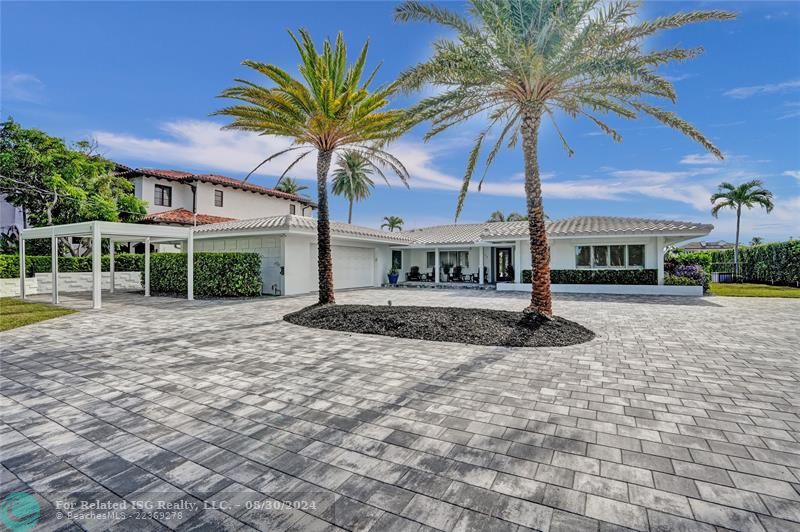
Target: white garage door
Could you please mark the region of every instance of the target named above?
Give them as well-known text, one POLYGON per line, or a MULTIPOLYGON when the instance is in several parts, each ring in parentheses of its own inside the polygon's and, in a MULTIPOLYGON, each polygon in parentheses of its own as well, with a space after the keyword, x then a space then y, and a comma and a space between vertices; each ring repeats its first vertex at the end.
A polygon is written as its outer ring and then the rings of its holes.
POLYGON ((374 254, 373 249, 347 246, 333 246, 334 280, 334 284, 335 288, 349 288, 369 286, 373 285, 374 254))
MULTIPOLYGON (((334 285, 335 289, 373 286, 374 250, 370 248, 332 245, 334 270, 334 285)), ((314 287, 317 283, 317 246, 312 244, 312 256, 313 264, 312 269, 314 287)))

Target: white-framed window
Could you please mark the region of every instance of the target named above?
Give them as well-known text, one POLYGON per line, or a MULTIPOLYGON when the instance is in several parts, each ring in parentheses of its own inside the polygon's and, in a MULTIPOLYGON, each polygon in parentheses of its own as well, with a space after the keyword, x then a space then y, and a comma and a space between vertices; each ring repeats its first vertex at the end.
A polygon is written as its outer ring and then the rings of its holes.
POLYGON ((628 268, 643 268, 645 264, 645 246, 642 244, 637 244, 625 245, 618 244, 614 245, 589 245, 575 246, 575 262, 576 268, 595 268, 599 269, 628 268))
POLYGON ((215 207, 223 207, 223 191, 221 190, 215 190, 214 193, 214 203, 215 207))
MULTIPOLYGON (((440 251, 440 266, 448 265, 453 266, 460 266, 463 268, 469 268, 469 251, 440 251)), ((427 267, 431 268, 435 267, 435 252, 430 250, 427 254, 427 267)))

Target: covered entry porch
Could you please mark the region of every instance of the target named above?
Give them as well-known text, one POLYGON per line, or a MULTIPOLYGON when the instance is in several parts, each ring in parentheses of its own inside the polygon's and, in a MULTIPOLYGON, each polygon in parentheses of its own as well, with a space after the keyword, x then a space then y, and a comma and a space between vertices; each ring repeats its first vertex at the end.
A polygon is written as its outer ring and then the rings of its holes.
POLYGON ((20 233, 19 245, 20 277, 20 298, 26 299, 26 241, 37 239, 47 239, 51 240, 52 272, 52 286, 51 299, 54 305, 59 303, 58 273, 59 239, 76 237, 91 238, 92 276, 92 308, 99 309, 102 305, 102 246, 105 238, 109 246, 109 260, 110 292, 115 293, 114 243, 119 242, 144 243, 144 297, 150 296, 150 244, 165 243, 186 243, 185 248, 187 255, 187 299, 193 300, 193 229, 182 227, 146 225, 99 221, 24 229, 20 233))
POLYGON ((521 282, 522 248, 518 242, 493 242, 469 245, 415 246, 396 247, 392 249, 392 269, 399 273, 398 284, 413 286, 423 286, 440 285, 452 287, 459 285, 470 286, 494 285, 498 283, 521 282))

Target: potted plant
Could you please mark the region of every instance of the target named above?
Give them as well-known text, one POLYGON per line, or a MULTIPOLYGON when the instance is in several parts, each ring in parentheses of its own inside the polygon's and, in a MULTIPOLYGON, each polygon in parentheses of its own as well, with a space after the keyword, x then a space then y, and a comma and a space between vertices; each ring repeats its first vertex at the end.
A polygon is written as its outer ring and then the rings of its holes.
POLYGON ((388 273, 388 277, 390 285, 395 286, 397 285, 399 275, 397 270, 395 269, 391 269, 388 273))

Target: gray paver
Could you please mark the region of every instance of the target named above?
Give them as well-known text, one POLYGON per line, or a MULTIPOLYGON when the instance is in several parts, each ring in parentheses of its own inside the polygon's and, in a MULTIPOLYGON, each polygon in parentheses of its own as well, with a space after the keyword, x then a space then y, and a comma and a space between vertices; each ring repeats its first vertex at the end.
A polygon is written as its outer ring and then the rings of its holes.
MULTIPOLYGON (((800 311, 800 301, 720 298, 691 299, 612 296, 555 296, 556 313, 599 332, 591 343, 564 348, 512 349, 435 343, 307 329, 284 323, 282 315, 312 303, 314 297, 194 302, 121 293, 104 299, 103 311, 87 311, 0 334, 0 478, 7 489, 40 491, 47 530, 70 526, 55 519, 51 504, 58 494, 76 492, 143 500, 162 499, 236 502, 239 506, 186 514, 182 521, 137 523, 155 531, 174 525, 186 530, 267 528, 298 530, 629 530, 788 530, 800 527, 800 418, 797 412, 799 334, 791 325, 800 311), (244 508, 246 502, 269 499, 314 501, 308 508, 244 508)), ((340 303, 447 305, 504 309, 525 307, 527 296, 486 291, 362 290, 339 293, 340 303)), ((88 298, 63 295, 64 303, 87 307, 88 298)), ((90 531, 103 526, 81 522, 90 531)))

